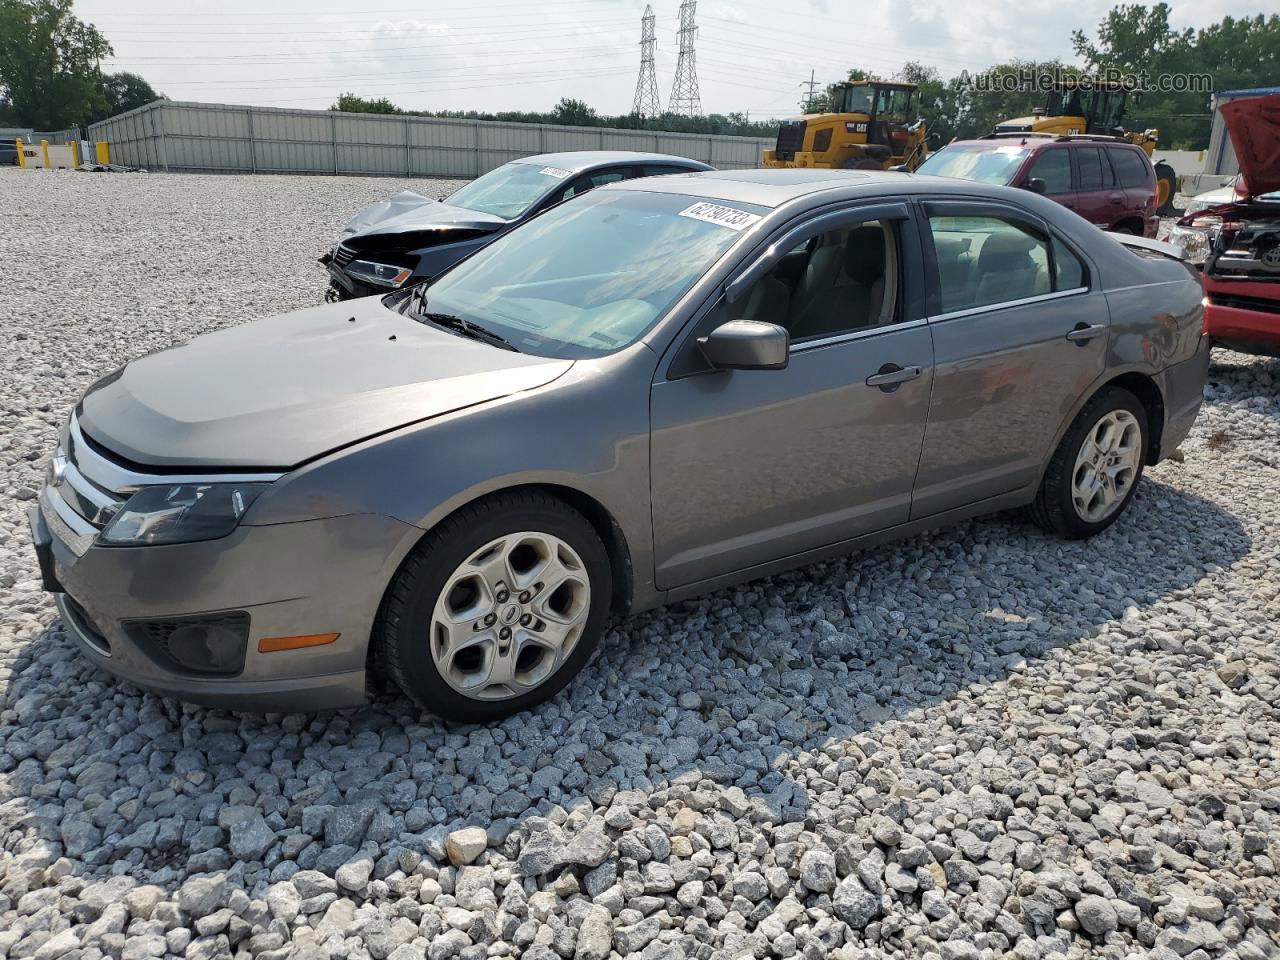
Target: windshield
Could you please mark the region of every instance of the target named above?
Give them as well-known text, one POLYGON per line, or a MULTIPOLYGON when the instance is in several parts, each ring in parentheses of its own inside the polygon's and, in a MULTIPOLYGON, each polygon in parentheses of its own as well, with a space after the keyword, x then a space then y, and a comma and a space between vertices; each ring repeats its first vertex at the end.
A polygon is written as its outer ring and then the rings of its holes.
POLYGON ((836 112, 857 113, 868 114, 872 112, 875 91, 873 87, 869 85, 847 86, 836 86, 837 96, 836 112))
POLYGON ((553 186, 571 176, 571 171, 551 166, 515 162, 495 169, 464 186, 445 200, 451 205, 497 216, 505 220, 511 220, 521 215, 553 186))
POLYGON ((967 146, 949 145, 932 154, 917 168, 916 173, 972 180, 990 184, 1003 185, 1010 184, 1029 153, 1027 148, 1016 146, 971 145, 967 146))
POLYGON ((443 275, 426 290, 425 314, 450 314, 506 339, 518 350, 543 356, 582 358, 607 354, 635 341, 674 303, 765 210, 747 205, 705 202, 695 197, 633 191, 589 193, 550 210, 504 236, 443 275))

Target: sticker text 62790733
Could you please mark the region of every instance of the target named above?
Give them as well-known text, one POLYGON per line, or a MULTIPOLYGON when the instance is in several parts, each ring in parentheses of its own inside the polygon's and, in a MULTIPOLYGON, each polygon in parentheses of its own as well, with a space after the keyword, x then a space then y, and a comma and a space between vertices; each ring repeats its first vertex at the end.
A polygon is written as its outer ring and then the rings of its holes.
POLYGON ((733 208, 704 201, 696 203, 681 211, 678 215, 711 223, 737 231, 745 229, 760 220, 761 216, 733 208))

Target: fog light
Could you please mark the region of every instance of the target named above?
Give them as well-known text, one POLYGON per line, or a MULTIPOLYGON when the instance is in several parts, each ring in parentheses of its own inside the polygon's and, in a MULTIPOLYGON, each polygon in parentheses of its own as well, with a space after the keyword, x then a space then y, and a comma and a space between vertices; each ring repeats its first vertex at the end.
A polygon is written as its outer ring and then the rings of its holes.
POLYGON ((130 635, 153 659, 166 668, 189 674, 220 676, 235 676, 243 670, 249 627, 248 613, 238 612, 177 619, 134 621, 124 624, 130 635))

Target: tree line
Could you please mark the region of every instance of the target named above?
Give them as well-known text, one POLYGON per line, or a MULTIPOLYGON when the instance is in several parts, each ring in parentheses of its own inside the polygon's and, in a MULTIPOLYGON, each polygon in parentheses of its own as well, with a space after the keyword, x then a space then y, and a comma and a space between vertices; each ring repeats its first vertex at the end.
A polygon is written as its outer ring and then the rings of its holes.
POLYGON ((113 54, 112 48, 97 28, 71 15, 72 0, 0 0, 0 125, 29 127, 44 131, 64 129, 78 123, 83 127, 161 98, 144 78, 132 72, 103 73, 100 60, 113 54))
MULTIPOLYGON (((892 77, 879 77, 854 65, 848 79, 888 79, 919 85, 922 117, 942 141, 986 134, 1001 120, 1030 114, 1045 98, 1036 89, 1011 89, 997 81, 1001 76, 1050 71, 1065 75, 1111 70, 1151 76, 1209 74, 1215 91, 1269 86, 1280 78, 1280 14, 1229 17, 1201 29, 1173 29, 1168 3, 1136 4, 1116 5, 1098 25, 1093 37, 1078 29, 1072 33, 1072 49, 1082 66, 1054 60, 1040 63, 1018 60, 992 66, 975 76, 963 73, 945 79, 934 66, 910 60, 892 77)), ((103 73, 99 63, 113 51, 97 28, 72 16, 72 0, 0 0, 0 124, 50 130, 91 123, 163 97, 142 77, 130 72, 103 73)), ((773 137, 777 121, 733 113, 688 117, 668 113, 656 118, 601 114, 581 99, 563 98, 549 111, 404 110, 386 98, 364 98, 353 92, 340 94, 330 110, 762 137, 773 137)), ((1202 92, 1170 93, 1145 92, 1130 97, 1125 124, 1129 129, 1158 128, 1165 149, 1201 149, 1207 145, 1211 121, 1209 94, 1202 92)), ((800 113, 826 110, 830 95, 819 93, 800 102, 800 113)))

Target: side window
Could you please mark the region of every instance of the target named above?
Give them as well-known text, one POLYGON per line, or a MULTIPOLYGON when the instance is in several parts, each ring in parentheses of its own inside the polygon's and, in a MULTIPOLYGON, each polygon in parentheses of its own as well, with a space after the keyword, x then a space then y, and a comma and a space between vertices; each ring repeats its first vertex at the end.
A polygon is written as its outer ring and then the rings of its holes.
POLYGON ((1033 228, 1018 221, 994 216, 967 216, 931 216, 929 222, 937 259, 942 313, 949 313, 1042 295, 1052 292, 1048 239, 1033 228))
POLYGON ((1045 184, 1045 193, 1049 195, 1071 192, 1071 178, 1070 155, 1067 149, 1056 148, 1043 151, 1033 161, 1028 177, 1042 180, 1045 184))
POLYGON ((897 315, 899 265, 897 229, 893 221, 874 220, 818 235, 792 249, 732 307, 732 319, 748 319, 776 323, 787 328, 794 344, 815 340, 876 326, 892 324, 897 315))
POLYGON ((641 167, 640 176, 645 177, 667 175, 675 173, 686 172, 680 168, 664 165, 646 165, 641 167))
POLYGON ((1148 166, 1137 150, 1129 149, 1108 150, 1121 187, 1128 188, 1139 188, 1151 186, 1152 175, 1148 172, 1148 166))
POLYGON ((627 168, 610 168, 574 178, 555 198, 552 202, 557 203, 575 196, 579 195, 604 184, 629 179, 627 168))
POLYGON ((1071 290, 1087 286, 1087 272, 1082 261, 1063 243, 1055 237, 1052 241, 1054 264, 1054 291, 1060 291, 1071 290))
POLYGON ((1081 191, 1101 190, 1114 186, 1114 181, 1109 166, 1097 147, 1075 147, 1079 165, 1081 191))

